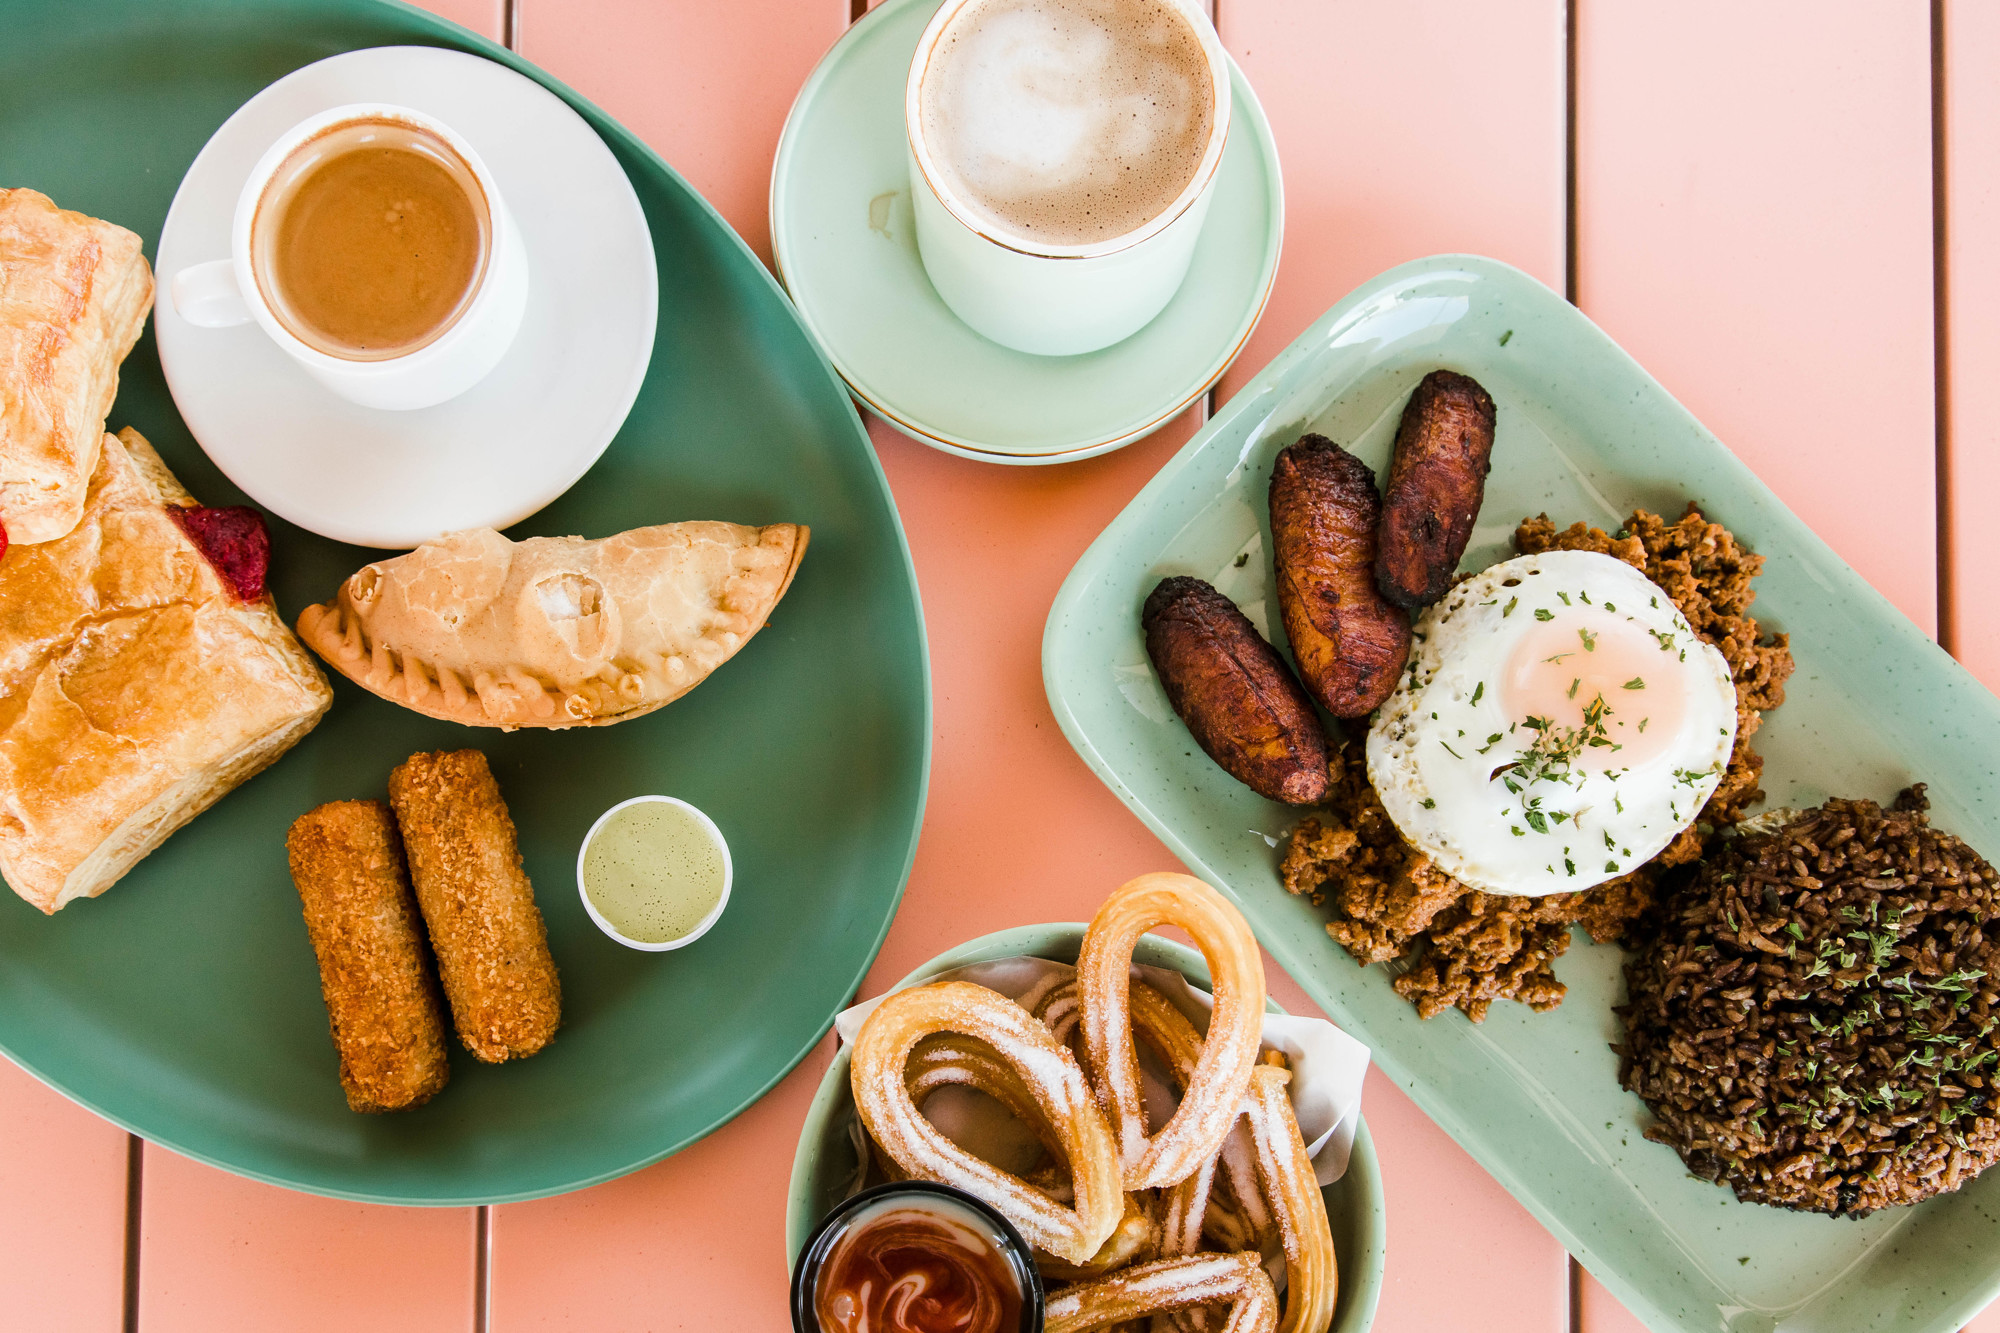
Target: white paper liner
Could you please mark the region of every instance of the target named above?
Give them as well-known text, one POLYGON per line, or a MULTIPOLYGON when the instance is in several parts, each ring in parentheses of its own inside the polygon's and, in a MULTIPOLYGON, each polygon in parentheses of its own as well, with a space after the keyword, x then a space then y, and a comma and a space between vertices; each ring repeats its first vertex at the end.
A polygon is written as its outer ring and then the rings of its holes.
MULTIPOLYGON (((1366 1046, 1327 1020, 1266 1013, 1261 1048, 1283 1052, 1293 1072, 1289 1090, 1302 1135, 1322 1187, 1338 1181, 1348 1168, 1371 1053, 1366 1046)), ((964 1088, 939 1089, 925 1103, 925 1115, 949 1138, 970 1153, 1005 1169, 1024 1170, 1040 1151, 1040 1144, 998 1103, 964 1088)), ((921 984, 958 980, 974 982, 1017 1000, 1050 990, 1075 976, 1074 966, 1034 957, 1017 957, 971 965, 925 979, 921 984)), ((1194 987, 1178 971, 1134 964, 1132 978, 1153 985, 1205 1035, 1213 1005, 1212 994, 1194 987)), ((1156 1126, 1164 1123, 1178 1104, 1178 1092, 1139 1042, 1149 1115, 1156 1126)), ((842 1042, 851 1046, 863 1023, 886 996, 856 1005, 836 1015, 835 1026, 842 1042)), ((858 1190, 865 1180, 871 1157, 857 1116, 850 1127, 861 1166, 851 1189, 858 1190)))

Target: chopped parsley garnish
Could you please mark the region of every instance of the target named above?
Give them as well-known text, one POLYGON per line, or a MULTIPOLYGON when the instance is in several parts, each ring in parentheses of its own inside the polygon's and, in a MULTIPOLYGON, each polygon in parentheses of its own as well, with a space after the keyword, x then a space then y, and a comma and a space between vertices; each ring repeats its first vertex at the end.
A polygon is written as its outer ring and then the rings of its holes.
POLYGON ((1580 683, 1580 678, 1573 678, 1572 683, 1567 692, 1567 697, 1572 699, 1576 696, 1580 683))
POLYGON ((1442 741, 1438 742, 1455 758, 1462 760, 1463 756, 1457 752, 1447 743, 1442 741))
POLYGON ((1595 647, 1596 635, 1587 629, 1579 627, 1578 633, 1586 651, 1594 651, 1595 647))
POLYGON ((1476 684, 1474 693, 1471 698, 1472 704, 1477 704, 1483 695, 1484 684, 1482 680, 1476 684))
POLYGON ((1503 609, 1503 618, 1509 615, 1515 609, 1518 604, 1519 597, 1514 595, 1503 609))
POLYGON ((1513 329, 1508 329, 1501 334, 1498 340, 1498 344, 1503 347, 1507 345, 1514 333, 1513 329))
POLYGON ((1663 651, 1673 651, 1675 644, 1675 635, 1669 632, 1654 630, 1647 631, 1658 641, 1663 651))
POLYGON ((1422 802, 1423 809, 1434 809, 1436 805, 1435 799, 1426 797, 1422 802))
POLYGON ((1635 677, 1625 683, 1622 688, 1629 690, 1640 690, 1645 688, 1645 683, 1642 677, 1635 677))
POLYGON ((1554 618, 1552 611, 1546 608, 1537 608, 1535 612, 1535 616, 1538 621, 1550 621, 1554 618))

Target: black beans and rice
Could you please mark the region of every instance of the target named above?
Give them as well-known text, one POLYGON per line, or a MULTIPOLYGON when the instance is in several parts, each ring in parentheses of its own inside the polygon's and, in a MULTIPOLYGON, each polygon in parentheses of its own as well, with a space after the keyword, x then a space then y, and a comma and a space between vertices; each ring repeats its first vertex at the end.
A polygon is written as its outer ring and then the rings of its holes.
POLYGON ((2000 1156, 2000 1110, 1994 1095, 2000 1044, 2000 885, 1993 868, 1958 838, 1929 827, 1920 785, 1886 811, 1868 800, 1833 800, 1768 832, 1740 835, 1715 850, 1660 905, 1656 928, 1628 963, 1620 1080, 1643 1098, 1657 1120, 1646 1136, 1676 1148, 1694 1175, 1729 1186, 1745 1201, 1855 1217, 1957 1188, 2000 1156))

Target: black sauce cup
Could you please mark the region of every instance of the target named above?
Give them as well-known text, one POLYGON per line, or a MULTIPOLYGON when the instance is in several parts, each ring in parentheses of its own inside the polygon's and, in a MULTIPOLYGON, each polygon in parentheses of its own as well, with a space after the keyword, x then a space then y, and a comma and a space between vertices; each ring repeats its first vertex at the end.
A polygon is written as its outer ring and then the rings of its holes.
POLYGON ((1019 1283, 1022 1297, 1018 1333, 1043 1333, 1045 1321, 1045 1290, 1029 1246, 1010 1222, 984 1202, 954 1187, 924 1181, 906 1181, 875 1186, 857 1193, 836 1206, 822 1219, 803 1247, 792 1275, 791 1307, 794 1333, 824 1333, 814 1308, 817 1282, 822 1265, 842 1233, 844 1223, 857 1211, 884 1199, 944 1199, 984 1219, 1001 1241, 1000 1253, 1019 1283))

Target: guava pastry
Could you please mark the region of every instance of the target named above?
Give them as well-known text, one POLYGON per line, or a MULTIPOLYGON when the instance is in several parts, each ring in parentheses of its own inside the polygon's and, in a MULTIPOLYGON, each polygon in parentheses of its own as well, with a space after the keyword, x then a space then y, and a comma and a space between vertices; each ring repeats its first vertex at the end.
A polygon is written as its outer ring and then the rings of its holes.
POLYGON ((736 653, 764 624, 794 577, 810 535, 803 525, 748 526, 701 520, 645 527, 597 540, 563 536, 512 541, 488 528, 453 533, 405 555, 368 565, 347 580, 331 602, 306 608, 298 621, 299 635, 337 670, 383 698, 433 717, 475 726, 560 728, 614 723, 643 715, 681 697, 736 653))
POLYGON ((252 510, 199 508, 143 438, 130 429, 102 440, 81 519, 63 539, 12 548, 0 563, 0 873, 20 896, 46 913, 102 892, 195 816, 280 757, 316 725, 334 698, 312 657, 294 639, 264 588, 264 532, 252 510))
POLYGON ((24 545, 64 538, 82 518, 121 364, 140 335, 155 288, 139 236, 122 227, 59 207, 34 190, 0 188, 0 520, 11 543, 24 545))

